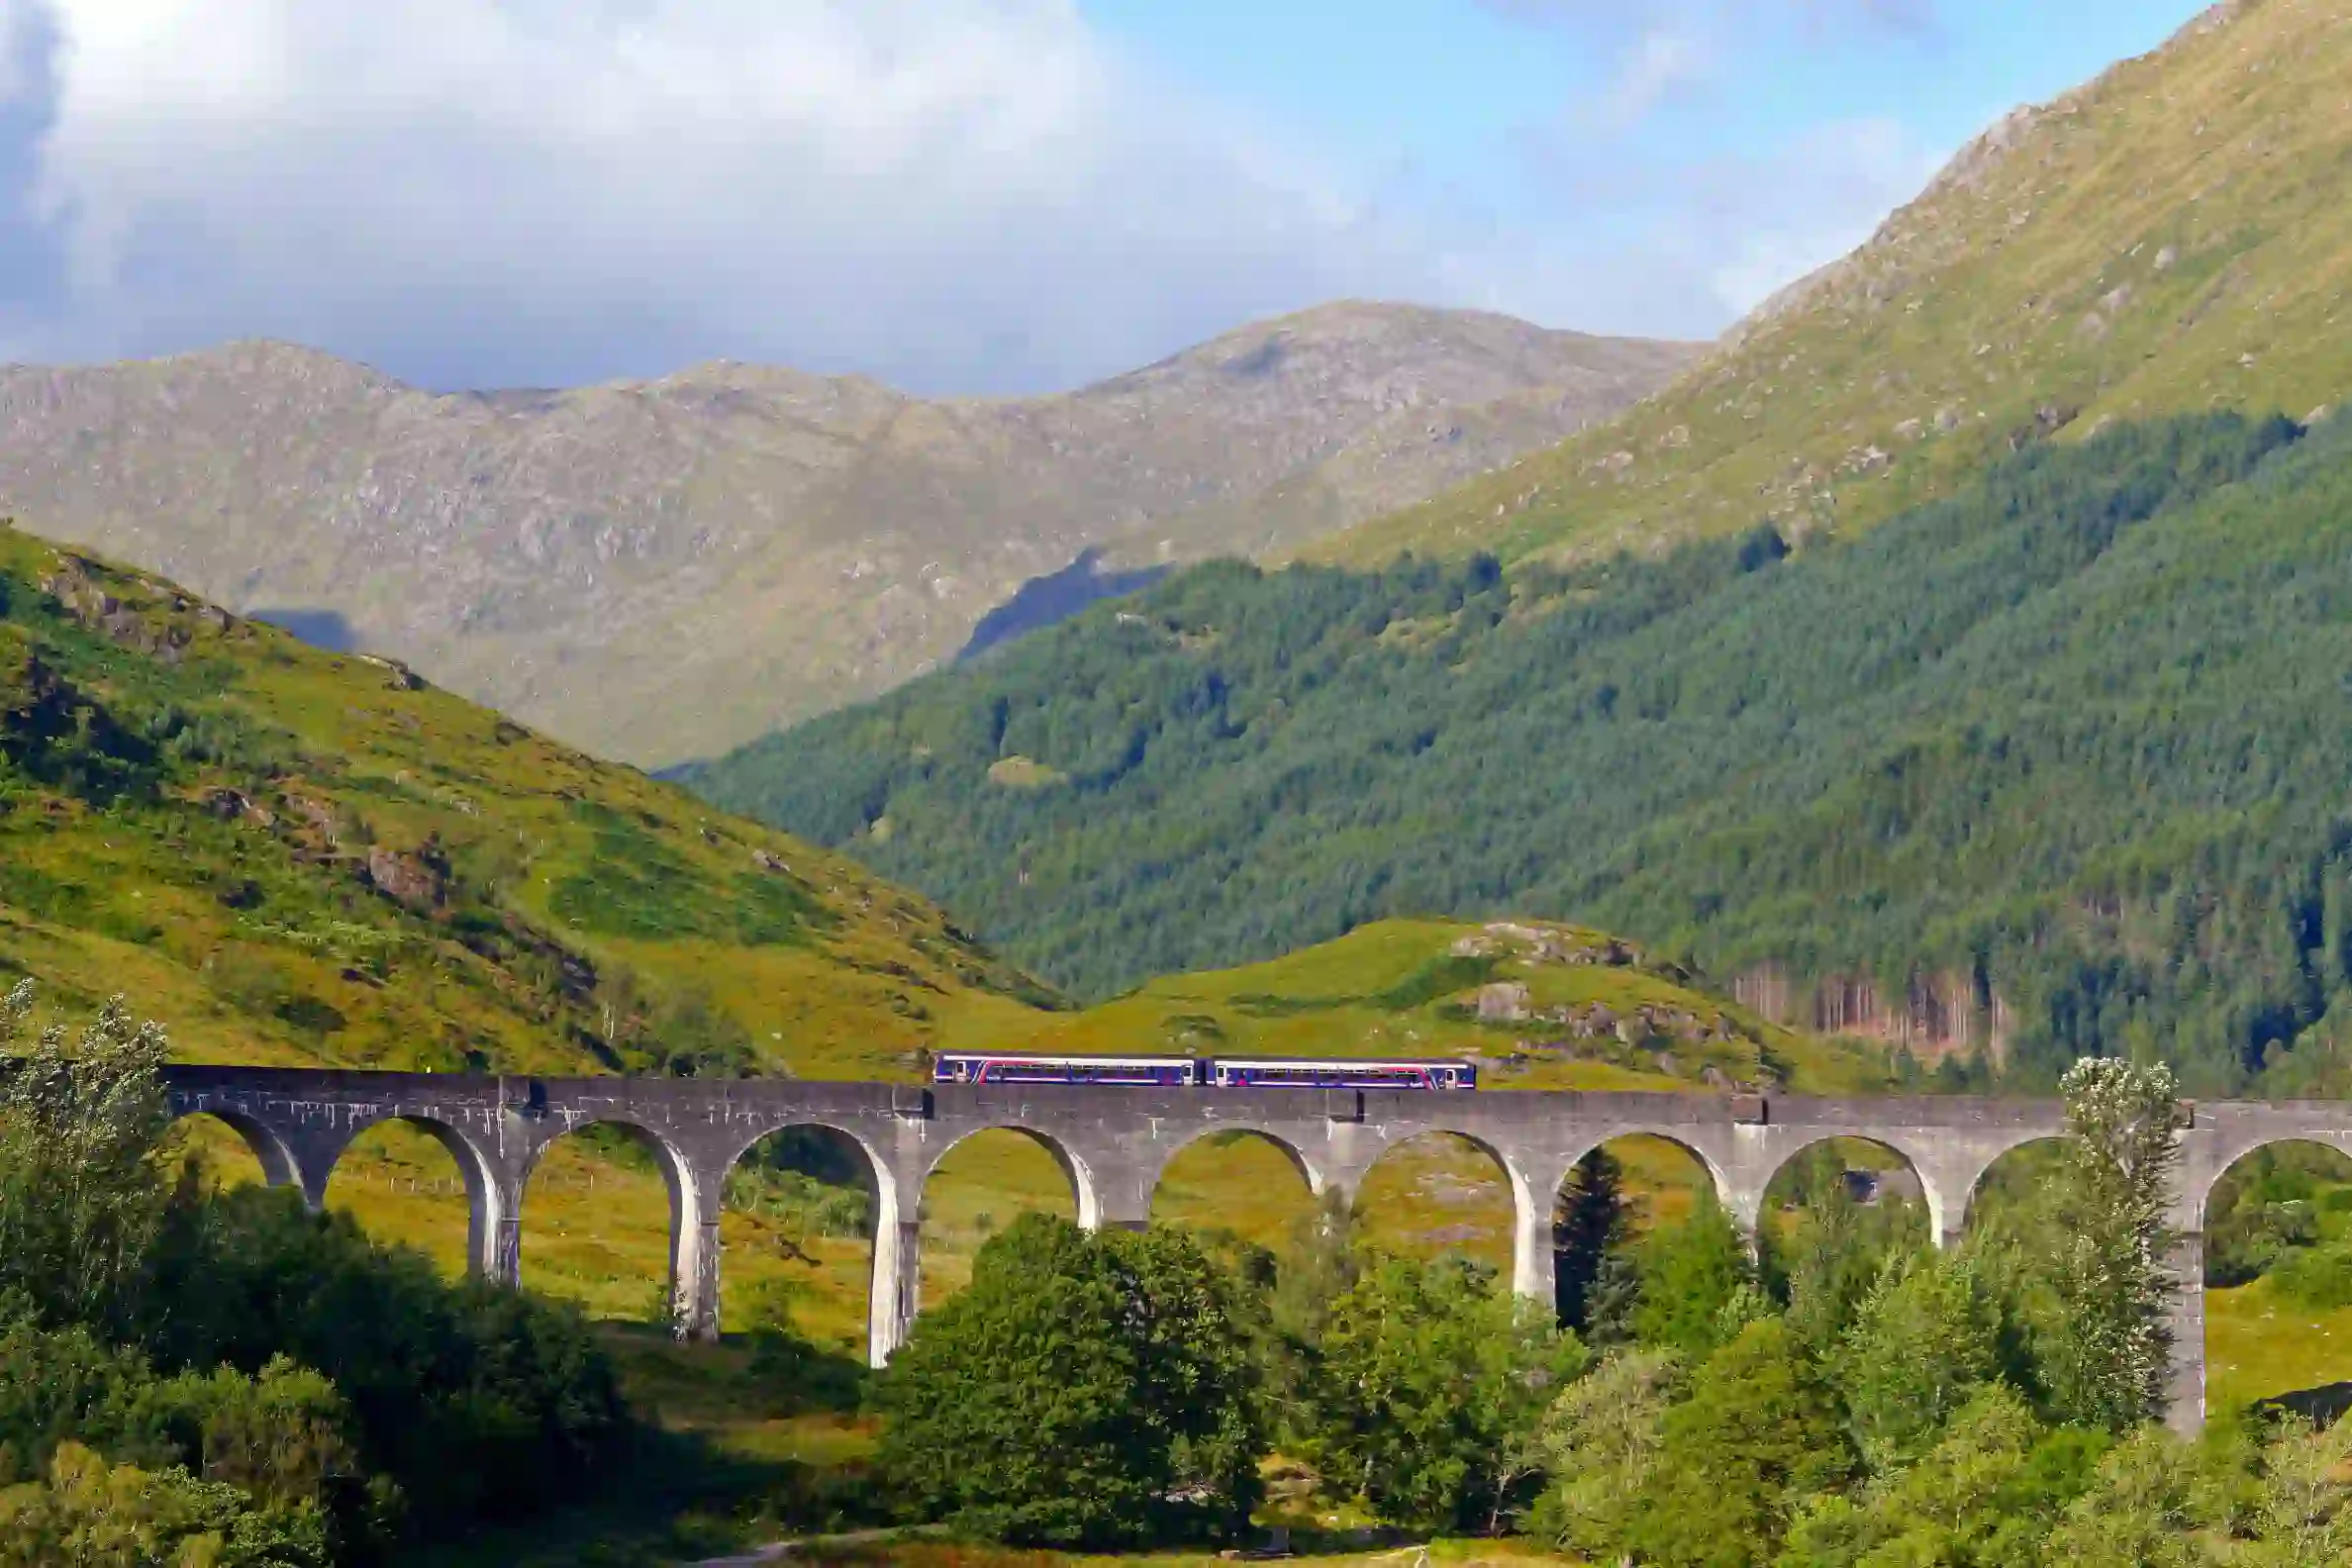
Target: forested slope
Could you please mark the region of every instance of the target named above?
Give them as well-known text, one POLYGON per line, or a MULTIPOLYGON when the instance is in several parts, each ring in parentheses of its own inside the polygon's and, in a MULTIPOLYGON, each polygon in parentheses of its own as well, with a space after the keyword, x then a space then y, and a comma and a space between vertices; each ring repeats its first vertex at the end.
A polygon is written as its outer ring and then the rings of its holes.
POLYGON ((1391 914, 1570 916, 1680 952, 1717 975, 1777 962, 1799 976, 1862 973, 1898 988, 1919 973, 1957 970, 2000 1005, 2000 1043, 2027 1078, 2093 1047, 2155 1046, 2179 1057, 2200 1089, 2242 1084, 2291 1044, 2308 1076, 2345 1020, 2330 1009, 2352 977, 2352 427, 2217 416, 2115 429, 2083 445, 2031 444, 1965 489, 1852 539, 1792 551, 1778 533, 1510 578, 1489 558, 1369 573, 1213 564, 883 700, 748 747, 692 779, 710 798, 842 847, 942 900, 1040 972, 1097 996, 1156 973, 1272 955, 1391 914))

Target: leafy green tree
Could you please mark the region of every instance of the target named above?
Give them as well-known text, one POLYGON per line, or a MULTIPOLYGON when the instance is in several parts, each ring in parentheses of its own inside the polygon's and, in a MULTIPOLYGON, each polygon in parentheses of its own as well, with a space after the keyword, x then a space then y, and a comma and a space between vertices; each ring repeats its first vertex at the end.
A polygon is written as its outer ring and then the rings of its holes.
POLYGON ((2205 1524, 2198 1508, 2198 1478, 2191 1453, 2157 1427, 2141 1427, 2122 1440, 2101 1463, 2088 1489, 2067 1508, 2045 1548, 2046 1561, 2069 1568, 2205 1568, 2217 1560, 2203 1532, 2205 1524))
POLYGON ((2110 1058, 2086 1058, 2068 1071, 2063 1082, 2069 1129, 2055 1288, 2062 1310, 2049 1320, 2037 1351, 2041 1380, 2060 1418, 2119 1431, 2161 1414, 2166 1400, 2172 1338, 2169 1316, 2178 1285, 2166 1263, 2173 1239, 2166 1219, 2170 1173, 2177 1161, 2177 1090, 2169 1069, 2110 1058))
POLYGON ((1498 1289, 1494 1271, 1456 1257, 1426 1262, 1378 1254, 1366 1260, 1354 1285, 1334 1303, 1321 1343, 1319 1404, 1326 1477, 1359 1490, 1380 1518, 1426 1529, 1494 1529, 1532 1478, 1529 1441, 1560 1386, 1584 1369, 1585 1353, 1573 1334, 1559 1327, 1548 1303, 1537 1306, 1498 1289))
POLYGON ((227 1365, 256 1372, 285 1354, 331 1378, 354 1412, 365 1464, 399 1481, 418 1528, 442 1531, 477 1518, 518 1517, 575 1495, 586 1478, 624 1453, 631 1428, 615 1373, 577 1310, 476 1280, 447 1283, 421 1253, 377 1246, 345 1216, 310 1214, 289 1190, 245 1188, 177 1209, 155 1254, 153 1298, 141 1336, 162 1364, 191 1367, 227 1365))
POLYGON ((1714 1202, 1703 1202, 1683 1224, 1652 1230, 1638 1251, 1639 1299, 1631 1317, 1636 1337, 1645 1344, 1673 1349, 1694 1363, 1706 1359, 1753 1314, 1741 1304, 1751 1299, 1756 1286, 1755 1270, 1744 1239, 1727 1212, 1714 1202))
MULTIPOLYGON (((120 1326, 138 1294, 146 1255, 161 1222, 165 1189, 154 1155, 169 1122, 159 1074, 169 1047, 159 1025, 135 1024, 118 996, 71 1040, 62 1024, 41 1029, 28 1052, 0 1071, 0 1289, 20 1291, 49 1323, 120 1326)), ((35 988, 24 980, 0 1004, 0 1053, 18 1043, 31 1023, 35 988)))
POLYGON ((1689 1398, 1667 1413, 1660 1449, 1631 1523, 1627 1543, 1638 1560, 1671 1568, 1752 1568, 1772 1561, 1792 1519, 1811 1495, 1846 1479, 1853 1462, 1832 1396, 1780 1319, 1753 1323, 1694 1371, 1689 1398))
POLYGON ((1922 1219, 1913 1205, 1894 1200, 1866 1207, 1855 1202, 1845 1188, 1842 1157, 1816 1161, 1825 1178, 1799 1190, 1797 1197, 1806 1206, 1786 1232, 1767 1225, 1759 1236, 1760 1270, 1773 1293, 1785 1303, 1791 1329, 1812 1353, 1825 1356, 1852 1324, 1863 1302, 1894 1260, 1922 1251, 1927 1245, 1922 1219))
POLYGON ((1547 1484, 1529 1514, 1529 1530, 1567 1550, 1598 1558, 1620 1547, 1662 1446, 1666 1413, 1681 1383, 1682 1369, 1671 1352, 1630 1346, 1611 1352, 1592 1373, 1567 1385, 1544 1414, 1538 1432, 1547 1484))
POLYGON ((1065 1220, 1028 1214, 982 1246, 968 1288, 923 1318, 876 1383, 876 1403, 887 1419, 879 1459, 882 1471, 911 1512, 1008 1542, 1100 1548, 1185 1534, 1227 1534, 1243 1526, 1259 1493, 1255 1466, 1264 1449, 1256 1368, 1247 1355, 1231 1281, 1180 1231, 1087 1233, 1065 1220))
POLYGON ((128 1464, 113 1465, 85 1446, 67 1442, 39 1480, 0 1489, 0 1568, 332 1568, 334 1551, 315 1519, 291 1520, 262 1514, 236 1486, 196 1479, 178 1467, 151 1473, 128 1464))
POLYGON ((2261 1487, 2251 1530, 2255 1545, 2242 1558, 2253 1568, 2299 1568, 2311 1564, 2341 1564, 2352 1560, 2352 1487, 2345 1478, 2352 1473, 2352 1421, 2339 1421, 2329 1427, 2316 1428, 2297 1418, 2286 1419, 2261 1456, 2261 1487))
POLYGON ((1969 1253, 1912 1253, 1892 1262, 1866 1297, 1831 1358, 1829 1373, 1844 1402, 1849 1426, 1862 1457, 1874 1473, 1900 1468, 1922 1452, 1976 1388, 1999 1372, 2000 1312, 1969 1253))

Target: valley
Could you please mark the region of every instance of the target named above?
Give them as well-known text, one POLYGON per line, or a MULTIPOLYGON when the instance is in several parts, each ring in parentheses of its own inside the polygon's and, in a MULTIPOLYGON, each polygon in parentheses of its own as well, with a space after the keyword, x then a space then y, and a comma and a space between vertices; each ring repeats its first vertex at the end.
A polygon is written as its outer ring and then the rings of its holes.
MULTIPOLYGON (((1061 393, 954 398, 727 358, 595 386, 443 390, 265 335, 157 357, 0 364, 0 1568, 704 1568, 794 1538, 810 1562, 1178 1564, 1292 1551, 1323 1561, 1694 1568, 2291 1568, 2352 1559, 2352 13, 2341 0, 2222 0, 2154 50, 1991 125, 1852 253, 1783 288, 1713 343, 1551 330, 1487 310, 1333 299, 1061 393), (1468 1061, 1477 1088, 1403 1092, 932 1086, 941 1052, 1468 1061), (168 1063, 413 1072, 390 1122, 382 1082, 191 1081, 168 1063)), ((1930 144, 1979 51, 2056 24, 1871 5, 1757 38, 1748 8, 1715 8, 1719 40, 1560 6, 1479 6, 1443 43, 1503 30, 1515 69, 1602 71, 1432 193, 1419 141, 1365 190, 1280 189, 1273 125, 1219 128, 1268 187, 1273 274, 1173 283, 1273 309, 1408 274, 1447 301, 1536 298, 1732 297, 1869 183, 1930 144), (1779 95, 1693 167, 1649 145, 1704 122, 1742 36, 1779 95), (1586 241, 1475 235, 1519 182, 1586 241), (1726 240, 1629 198, 1654 178, 1750 217, 1726 240), (1865 59, 1919 102, 1883 113, 1843 81, 1865 59), (1851 110, 1773 158, 1793 99, 1851 110)), ((797 112, 867 65, 856 190, 894 207, 889 127, 915 97, 986 92, 849 9, 773 98, 797 112)), ((698 131, 624 107, 696 53, 651 13, 600 76, 581 71, 604 16, 540 50, 603 146, 654 146, 692 204, 698 131)), ((74 104, 34 102, 95 58, 85 17, 0 18, 0 182, 73 147, 74 104)), ((992 158, 1081 153, 1058 95, 1136 85, 1081 52, 1024 64, 1022 114, 933 120, 924 137, 992 158)), ((942 296, 1009 364, 1098 307, 1049 263, 1055 226, 1013 222, 1054 309, 1023 319, 960 257, 942 296)), ((1194 158, 1151 145, 1155 177, 1089 218, 1088 242, 1188 245, 1137 206, 1196 203, 1194 158)), ((1446 108, 1448 48, 1412 49, 1415 136, 1514 114, 1507 70, 1446 108)), ((0 355, 46 343, 41 288, 0 267, 0 355)), ((926 232, 873 224, 847 260, 881 288, 926 232)), ((233 237, 160 227, 187 275, 251 264, 233 237)), ((77 299, 108 294, 95 245, 25 263, 77 299)), ((730 208, 792 200, 762 182, 814 119, 723 180, 730 208)), ((53 171, 31 191, 32 237, 80 222, 53 171)), ((1093 189, 1078 162, 1019 164, 1039 191, 1093 189)), ((371 115, 431 88, 389 59, 371 115)), ((760 307, 794 328, 822 295, 781 288, 760 307)))

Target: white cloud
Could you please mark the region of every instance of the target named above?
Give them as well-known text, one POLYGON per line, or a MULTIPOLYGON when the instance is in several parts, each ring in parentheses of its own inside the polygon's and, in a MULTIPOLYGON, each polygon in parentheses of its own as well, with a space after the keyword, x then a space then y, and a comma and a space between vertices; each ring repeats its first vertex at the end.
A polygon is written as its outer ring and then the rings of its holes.
POLYGON ((1657 27, 1644 32, 1625 55, 1605 100, 1600 118, 1607 125, 1625 129, 1637 124, 1669 98, 1714 74, 1718 60, 1715 47, 1700 35, 1672 27, 1657 27))
MULTIPOLYGON (((1805 269, 1826 238, 1862 228, 1909 189, 1773 165, 1763 175, 1626 154, 1638 138, 1562 139, 1560 196, 1620 184, 1604 202, 1546 204, 1515 220, 1461 210, 1444 191, 1359 187, 1290 141, 1169 87, 1109 48, 1063 0, 0 0, 0 33, 55 47, 9 52, 18 104, 0 96, 0 357, 103 359, 263 335, 317 343, 434 385, 558 384, 729 357, 869 373, 926 392, 1057 387, 1144 362, 1252 317, 1348 294, 1478 305, 1584 329, 1701 336, 1775 268, 1805 269)), ((1710 35, 1660 23, 1627 35, 1616 110, 1628 122, 1718 70, 1710 35)), ((1755 0, 1786 8, 1901 4, 1903 0, 1755 0)))
POLYGON ((1894 121, 1876 119, 1828 125, 1814 131, 1759 170, 1755 189, 1761 200, 1743 203, 1735 233, 1726 235, 1726 258, 1713 269, 1710 281, 1715 296, 1733 314, 1745 315, 1783 286, 1855 249, 1872 236, 1888 212, 1920 190, 1945 159, 1945 151, 1923 148, 1894 121))
POLYGON ((430 379, 550 379, 665 369, 690 356, 765 357, 965 390, 1052 383, 1135 361, 1253 314, 1348 291, 1425 291, 1433 276, 1412 247, 1365 232, 1345 193, 1282 149, 1217 129, 1231 120, 1179 99, 1107 50, 1065 0, 50 0, 60 46, 33 211, 67 256, 68 291, 44 328, 49 352, 108 356, 259 332, 344 346, 430 379))

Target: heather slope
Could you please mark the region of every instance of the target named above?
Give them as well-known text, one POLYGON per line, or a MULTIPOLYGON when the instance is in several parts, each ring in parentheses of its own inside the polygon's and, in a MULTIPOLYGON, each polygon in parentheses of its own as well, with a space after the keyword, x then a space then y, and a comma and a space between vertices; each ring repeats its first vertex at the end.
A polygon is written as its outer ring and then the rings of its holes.
POLYGON ((709 810, 674 788, 571 750, 377 660, 320 653, 278 630, 228 615, 173 586, 0 528, 0 972, 31 972, 69 1007, 127 991, 190 1058, 505 1071, 783 1070, 852 1078, 904 1072, 936 1032, 934 1006, 980 992, 1019 1008, 1047 994, 961 936, 938 912, 836 855, 709 810))
POLYGON ((1311 557, 1370 565, 1404 550, 1555 560, 1737 532, 1769 519, 1793 537, 1866 528, 1955 484, 2020 440, 2073 439, 2107 422, 2231 406, 2303 414, 2352 393, 2344 352, 2352 253, 2352 12, 2341 0, 2234 0, 2214 8, 2154 53, 2121 63, 2065 98, 2005 118, 1853 255, 1786 291, 1666 391, 1617 420, 1423 504, 1308 546, 1311 557))

